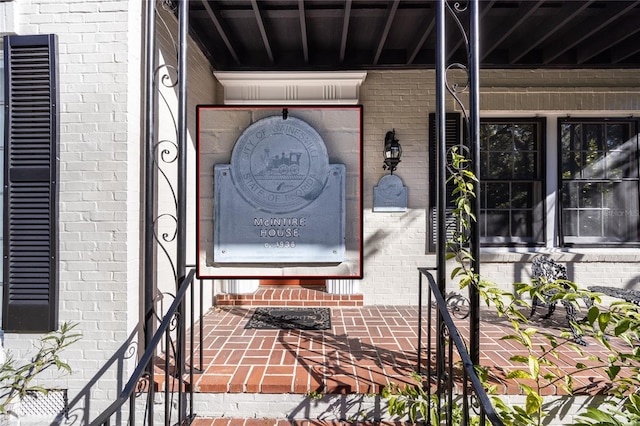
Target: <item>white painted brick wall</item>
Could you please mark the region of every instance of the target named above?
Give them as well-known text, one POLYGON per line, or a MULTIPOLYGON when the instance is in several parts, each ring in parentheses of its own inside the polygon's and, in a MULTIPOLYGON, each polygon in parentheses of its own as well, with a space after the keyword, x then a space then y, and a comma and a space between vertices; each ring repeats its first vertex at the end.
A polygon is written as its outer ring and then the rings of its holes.
MULTIPOLYGON (((435 111, 435 75, 434 71, 416 70, 415 71, 369 72, 360 92, 364 111, 364 253, 365 274, 360 286, 366 304, 415 304, 417 300, 417 267, 435 265, 435 256, 427 253, 428 194, 435 184, 428 182, 428 114, 435 111), (394 127, 403 149, 402 161, 396 173, 408 188, 408 211, 404 213, 372 213, 372 189, 383 174, 381 153, 384 133, 394 127)), ((577 115, 581 113, 624 116, 637 111, 640 106, 640 75, 635 70, 483 70, 480 77, 482 114, 534 116, 538 113, 563 111, 577 115)), ((638 284, 640 276, 633 264, 639 260, 640 250, 597 250, 601 255, 575 249, 559 258, 564 261, 574 263, 569 276, 581 285, 620 285, 631 287, 638 284)), ((502 257, 498 249, 482 256, 481 273, 486 278, 510 290, 512 282, 527 279, 530 265, 519 260, 528 253, 510 253, 505 249, 502 257)), ((459 110, 448 95, 447 110, 459 110)), ((455 289, 457 284, 449 282, 448 287, 455 289)), ((558 250, 549 250, 555 257, 558 250)))
MULTIPOLYGON (((84 338, 62 355, 73 369, 73 374, 59 379, 52 377, 44 385, 68 388, 72 404, 92 380, 96 397, 92 402, 92 408, 97 411, 109 404, 100 391, 114 390, 130 370, 131 362, 126 361, 118 366, 121 371, 109 371, 100 376, 95 375, 114 355, 138 322, 138 273, 137 260, 140 235, 137 227, 128 227, 127 222, 137 223, 139 216, 139 175, 137 171, 140 146, 138 103, 130 101, 140 97, 139 76, 130 75, 130 70, 139 70, 140 31, 131 33, 131 26, 141 28, 141 3, 133 1, 113 1, 106 10, 100 1, 54 2, 43 0, 14 2, 18 34, 57 34, 59 42, 60 136, 60 292, 60 321, 76 321, 84 338), (126 135, 126 139, 115 140, 114 133, 126 135), (104 41, 97 41, 93 34, 101 33, 104 41), (109 183, 109 187, 101 186, 101 182, 109 183), (132 164, 126 159, 136 159, 132 164)), ((9 350, 22 353, 29 351, 36 336, 6 335, 6 345, 9 350)), ((72 411, 83 419, 83 402, 72 406, 72 411)))
MULTIPOLYGON (((136 342, 140 313, 140 187, 142 142, 141 138, 142 76, 141 51, 144 3, 137 0, 69 0, 58 2, 47 0, 19 0, 11 3, 15 19, 15 30, 18 35, 56 33, 59 41, 60 135, 60 321, 76 321, 84 338, 63 353, 63 358, 72 366, 73 374, 62 378, 44 377, 43 385, 69 389, 71 416, 87 421, 112 402, 128 378, 135 361, 130 342, 136 342), (91 413, 86 411, 85 403, 90 400, 91 413)), ((214 102, 216 85, 207 60, 190 42, 189 75, 195 83, 189 89, 190 134, 195 135, 195 104, 214 102)), ((5 347, 19 357, 30 351, 38 336, 9 334, 5 336, 5 347)), ((166 15, 167 20, 175 30, 175 18, 166 15)), ((190 161, 192 171, 195 163, 192 149, 190 161)))
MULTIPOLYGON (((200 417, 246 417, 258 419, 317 419, 336 422, 355 419, 362 422, 391 421, 409 421, 406 417, 402 419, 388 415, 388 402, 379 396, 357 395, 324 395, 320 400, 310 400, 306 395, 282 394, 206 394, 197 399, 195 409, 200 417)), ((550 415, 541 423, 546 426, 573 425, 579 412, 583 412, 586 406, 601 406, 607 400, 601 396, 586 396, 566 397, 544 396, 544 409, 550 415)), ((525 397, 518 395, 500 397, 507 406, 525 406, 525 397)))

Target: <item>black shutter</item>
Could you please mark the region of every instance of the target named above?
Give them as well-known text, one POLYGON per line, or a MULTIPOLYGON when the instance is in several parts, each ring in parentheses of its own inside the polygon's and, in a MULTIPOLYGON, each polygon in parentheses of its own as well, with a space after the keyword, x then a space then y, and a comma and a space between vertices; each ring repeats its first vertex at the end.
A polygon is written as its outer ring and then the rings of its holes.
MULTIPOLYGON (((437 211, 436 207, 437 195, 437 152, 436 129, 436 117, 435 113, 429 113, 429 178, 430 182, 429 189, 429 224, 430 236, 428 246, 429 251, 433 253, 436 249, 437 231, 437 211)), ((461 143, 461 121, 459 113, 447 113, 445 119, 446 140, 445 141, 447 150, 452 147, 461 143)), ((454 204, 451 195, 453 188, 453 184, 447 184, 446 207, 447 236, 451 237, 455 228, 455 219, 451 214, 454 204)))
POLYGON ((57 164, 58 126, 57 54, 56 50, 57 40, 55 35, 39 35, 35 36, 4 36, 5 92, 4 222, 4 283, 2 323, 4 332, 48 332, 58 327, 57 207, 58 169, 57 164))

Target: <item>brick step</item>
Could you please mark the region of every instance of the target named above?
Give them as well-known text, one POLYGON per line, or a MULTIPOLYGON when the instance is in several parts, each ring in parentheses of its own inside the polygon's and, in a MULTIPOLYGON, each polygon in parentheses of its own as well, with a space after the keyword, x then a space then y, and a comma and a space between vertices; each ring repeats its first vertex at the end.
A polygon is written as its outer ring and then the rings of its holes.
POLYGON ((257 306, 307 306, 330 307, 356 307, 363 306, 363 294, 331 294, 326 292, 325 287, 321 286, 304 287, 298 286, 260 286, 256 292, 252 294, 220 294, 216 295, 216 306, 244 306, 248 307, 257 306))

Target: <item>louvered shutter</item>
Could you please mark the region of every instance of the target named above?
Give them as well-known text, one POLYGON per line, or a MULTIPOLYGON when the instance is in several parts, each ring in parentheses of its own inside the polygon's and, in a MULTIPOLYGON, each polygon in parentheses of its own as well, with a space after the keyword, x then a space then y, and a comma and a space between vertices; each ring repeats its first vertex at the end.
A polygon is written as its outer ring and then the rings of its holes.
MULTIPOLYGON (((436 113, 429 113, 429 177, 430 181, 429 192, 429 226, 430 232, 429 245, 429 251, 433 253, 436 249, 437 235, 437 209, 436 205, 437 199, 437 151, 436 128, 436 113)), ((445 118, 446 146, 447 150, 461 142, 461 121, 459 113, 447 113, 445 118)), ((451 195, 453 188, 453 184, 447 184, 446 197, 446 206, 447 238, 451 237, 455 228, 455 219, 451 213, 454 206, 451 195)))
POLYGON ((39 35, 35 36, 4 36, 5 86, 5 126, 4 257, 3 330, 7 332, 46 332, 56 329, 58 320, 57 191, 58 106, 56 40, 56 35, 39 35))

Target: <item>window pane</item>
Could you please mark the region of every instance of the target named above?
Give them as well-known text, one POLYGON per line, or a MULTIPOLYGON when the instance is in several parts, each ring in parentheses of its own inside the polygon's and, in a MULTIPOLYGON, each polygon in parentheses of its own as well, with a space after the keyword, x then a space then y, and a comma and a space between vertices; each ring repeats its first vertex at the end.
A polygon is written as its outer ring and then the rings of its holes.
POLYGON ((606 140, 607 149, 615 149, 621 146, 626 140, 626 127, 621 124, 613 124, 608 126, 607 125, 606 140))
POLYGON ((578 212, 575 210, 571 210, 569 211, 564 211, 562 218, 562 224, 565 237, 568 236, 578 236, 577 227, 578 229, 578 212))
POLYGON ((637 212, 638 204, 638 199, 637 195, 639 190, 639 182, 634 180, 632 181, 627 181, 613 182, 603 185, 603 194, 604 206, 609 210, 624 210, 626 215, 632 215, 637 212))
POLYGON ((513 148, 513 137, 510 126, 504 125, 494 125, 488 133, 488 147, 489 151, 511 151, 513 148))
POLYGON ((486 198, 487 208, 497 208, 508 209, 510 204, 509 187, 508 183, 486 183, 486 198))
POLYGON ((580 176, 580 171, 582 167, 582 163, 581 152, 577 151, 567 151, 562 153, 562 176, 564 179, 579 178, 580 176))
POLYGON ((513 126, 514 142, 514 149, 517 151, 521 150, 530 151, 537 149, 534 138, 534 126, 531 124, 516 124, 513 126))
POLYGON ((500 211, 496 211, 488 210, 486 213, 487 230, 487 234, 493 236, 510 237, 509 212, 500 211))
POLYGON ((488 153, 489 157, 488 162, 489 166, 487 170, 481 171, 481 179, 510 179, 512 175, 512 170, 513 166, 512 161, 512 153, 500 152, 494 152, 492 153, 488 153))
POLYGON ((590 151, 599 151, 603 149, 604 129, 604 125, 599 123, 595 124, 583 124, 584 132, 582 142, 583 146, 582 149, 590 151))
POLYGON ((603 178, 605 175, 606 166, 603 152, 595 149, 588 149, 584 154, 584 169, 582 175, 583 178, 603 178))
POLYGON ((580 185, 579 203, 579 207, 584 208, 602 207, 602 186, 597 183, 586 183, 580 185))
POLYGON ((514 208, 532 208, 534 205, 533 197, 534 195, 534 185, 531 183, 512 183, 511 200, 511 206, 514 208))
POLYGON ((512 213, 511 222, 511 226, 512 230, 511 232, 513 236, 526 237, 533 234, 532 224, 533 226, 533 219, 532 212, 528 211, 516 211, 512 213))
POLYGON ((480 158, 481 164, 480 162, 481 178, 485 176, 483 176, 483 171, 485 171, 489 170, 490 165, 489 160, 489 155, 487 152, 481 151, 480 158))
POLYGON ((601 236, 602 234, 601 225, 602 227, 602 222, 601 211, 595 210, 580 210, 578 219, 579 223, 579 228, 580 236, 584 237, 591 236, 601 236))
POLYGON ((608 185, 604 198, 605 208, 603 212, 604 218, 604 232, 606 236, 623 241, 635 241, 638 236, 638 222, 640 219, 640 213, 637 194, 640 190, 638 181, 623 181, 608 185))
POLYGON ((572 182, 568 183, 564 183, 562 190, 562 205, 563 209, 576 208, 578 207, 579 191, 579 184, 576 182, 572 182))
POLYGON ((536 175, 537 163, 536 159, 536 155, 532 153, 524 153, 516 152, 514 155, 514 163, 513 178, 529 178, 536 175))
POLYGON ((618 178, 638 178, 638 135, 633 135, 622 144, 614 150, 609 151, 608 156, 609 178, 613 179, 618 178))

